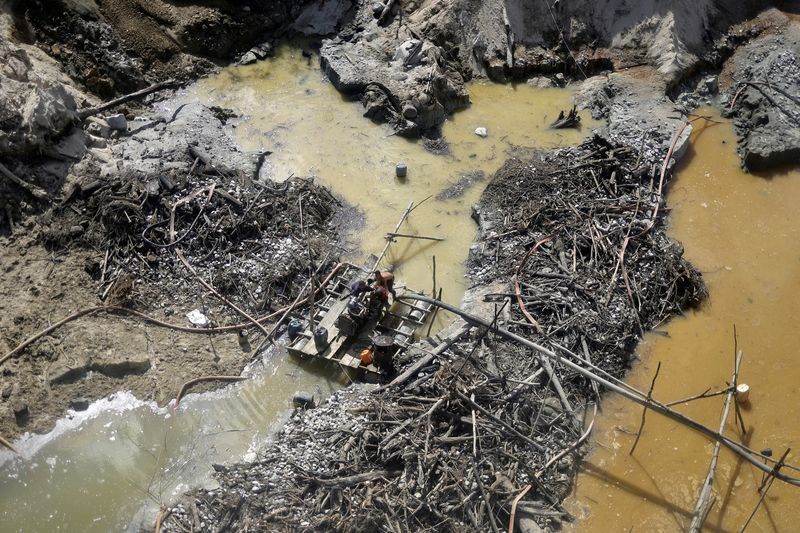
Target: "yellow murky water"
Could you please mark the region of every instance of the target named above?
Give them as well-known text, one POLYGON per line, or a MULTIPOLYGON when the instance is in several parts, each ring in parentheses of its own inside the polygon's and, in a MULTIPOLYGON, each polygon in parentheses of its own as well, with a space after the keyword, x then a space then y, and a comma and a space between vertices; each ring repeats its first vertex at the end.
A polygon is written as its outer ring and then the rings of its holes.
MULTIPOLYGON (((741 172, 735 153, 735 136, 728 122, 696 126, 691 152, 680 166, 667 200, 672 208, 670 234, 685 245, 685 256, 702 271, 711 295, 704 307, 661 328, 668 336, 650 335, 639 350, 641 361, 629 377, 629 382, 646 391, 659 360, 662 364, 653 396, 663 401, 679 400, 713 387, 723 387, 731 379, 734 357, 733 328, 736 324, 739 348, 744 352, 740 381, 751 385, 750 408, 743 412, 750 447, 759 450, 771 447, 776 457, 792 446, 789 463, 800 464, 800 367, 798 360, 800 313, 800 224, 797 208, 800 203, 800 172, 797 168, 761 177, 741 172)), ((698 435, 654 413, 648 414, 644 433, 633 457, 628 454, 640 421, 641 409, 620 398, 609 397, 603 404, 603 415, 595 426, 595 447, 577 484, 570 510, 580 518, 574 531, 686 531, 702 483, 706 475, 713 445, 698 435)), ((706 524, 706 531, 738 531, 757 503, 762 474, 749 464, 743 464, 722 448, 714 492, 715 504, 706 524)), ((800 489, 776 481, 747 531, 787 532, 800 530, 800 489)), ((722 396, 685 404, 680 411, 716 429, 721 415, 722 396)), ((732 415, 725 433, 737 435, 732 415)))
POLYGON ((571 106, 571 92, 563 90, 475 83, 469 87, 472 106, 449 117, 442 130, 450 148, 450 156, 435 155, 424 150, 419 143, 394 136, 384 127, 364 119, 362 105, 345 100, 321 74, 317 60, 305 61, 297 49, 282 47, 275 58, 249 66, 227 68, 221 75, 199 82, 187 97, 231 109, 245 117, 237 126, 235 138, 245 149, 273 151, 267 160, 271 176, 279 181, 291 175, 317 177, 365 215, 365 228, 355 244, 361 249, 353 257, 357 262, 370 253, 378 254, 385 244, 385 233, 392 231, 408 204, 433 196, 411 216, 400 232, 445 238, 445 242, 400 240, 390 250, 383 267, 396 267, 397 283, 430 293, 432 286, 432 262, 437 257, 437 286, 443 289, 443 299, 459 303, 464 291, 463 262, 475 236, 475 225, 468 214, 491 176, 505 160, 509 146, 552 147, 579 143, 596 123, 584 112, 582 130, 552 130, 547 127, 561 110, 571 106), (434 197, 470 171, 484 171, 486 179, 475 184, 460 197, 444 201, 434 197), (408 178, 395 178, 395 165, 402 161, 408 166, 408 178), (488 128, 488 138, 479 138, 473 131, 478 127, 488 128))
MULTIPOLYGON (((401 240, 391 248, 383 266, 396 266, 397 284, 431 292, 433 256, 437 257, 437 284, 447 301, 460 302, 464 289, 464 262, 476 231, 469 211, 511 145, 541 147, 575 144, 587 134, 594 122, 584 115, 584 130, 551 131, 546 128, 560 110, 572 105, 569 91, 478 84, 470 87, 473 106, 452 116, 443 127, 452 154, 440 157, 425 151, 420 144, 390 135, 385 128, 363 119, 361 105, 344 100, 324 78, 315 59, 308 63, 297 49, 280 48, 277 58, 251 66, 226 68, 220 75, 200 82, 172 106, 195 100, 231 108, 246 118, 237 124, 236 137, 244 149, 273 151, 268 160, 270 174, 278 180, 294 175, 316 176, 364 214, 365 230, 354 237, 352 258, 360 262, 367 254, 379 252, 408 203, 439 194, 465 172, 479 170, 487 175, 459 197, 446 200, 432 198, 415 211, 400 231, 442 237, 444 242, 401 240), (409 166, 408 179, 396 180, 393 168, 401 160, 409 166), (488 128, 489 138, 478 138, 473 132, 479 126, 488 128)), ((138 523, 151 523, 159 504, 210 479, 210 464, 238 461, 263 442, 275 422, 288 411, 292 393, 297 390, 315 391, 323 397, 343 385, 341 375, 272 355, 257 378, 208 394, 188 396, 175 413, 122 394, 112 401, 93 404, 90 418, 79 422, 62 421, 56 433, 15 443, 29 461, 15 460, 9 452, 0 451, 0 531, 83 532, 136 531, 138 523)))

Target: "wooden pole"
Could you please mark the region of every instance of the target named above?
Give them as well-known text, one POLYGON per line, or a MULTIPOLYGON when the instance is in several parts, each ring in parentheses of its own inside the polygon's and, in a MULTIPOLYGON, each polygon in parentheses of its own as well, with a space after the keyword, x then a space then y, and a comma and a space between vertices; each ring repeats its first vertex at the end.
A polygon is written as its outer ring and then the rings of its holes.
POLYGON ((35 185, 28 183, 17 176, 1 163, 0 165, 0 172, 9 180, 21 188, 22 188, 28 192, 38 200, 45 200, 49 196, 45 190, 35 185))
MULTIPOLYGON (((715 471, 721 447, 720 443, 716 442, 708 472, 698 498, 693 514, 689 532, 694 533, 700 532, 703 524, 710 508, 708 502, 713 484, 715 475, 715 471)), ((730 406, 732 400, 735 393, 735 387, 730 387, 726 396, 718 432, 722 435, 729 414, 730 406)), ((735 365, 732 381, 734 384, 737 380, 742 356, 741 350, 736 356, 735 365)))
POLYGON ((439 241, 443 241, 446 239, 439 237, 427 236, 408 234, 391 232, 386 234, 386 239, 391 239, 397 237, 426 240, 439 241))
MULTIPOLYGON (((400 227, 405 220, 413 209, 414 203, 412 200, 409 204, 397 224, 393 233, 397 233, 399 231, 400 227)), ((381 253, 378 257, 372 269, 372 273, 373 272, 378 269, 378 266, 388 250, 388 249, 392 242, 391 238, 389 238, 381 253)))
POLYGON ((102 112, 116 106, 129 101, 146 96, 150 94, 161 90, 178 86, 179 82, 175 80, 167 80, 152 85, 144 89, 117 98, 95 107, 85 109, 78 112, 78 117, 82 120, 102 112))
POLYGON ((744 532, 762 504, 775 479, 777 476, 780 469, 784 464, 785 459, 788 455, 791 449, 787 448, 781 458, 775 466, 770 472, 767 479, 765 479, 760 490, 761 493, 758 502, 745 523, 739 531, 739 533, 744 533, 744 532))

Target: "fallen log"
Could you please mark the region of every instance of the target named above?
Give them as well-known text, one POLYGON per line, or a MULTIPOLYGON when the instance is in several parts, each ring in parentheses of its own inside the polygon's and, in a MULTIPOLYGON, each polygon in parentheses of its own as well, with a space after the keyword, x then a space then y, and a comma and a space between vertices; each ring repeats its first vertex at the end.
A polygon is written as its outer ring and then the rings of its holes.
POLYGON ((0 164, 0 171, 6 178, 19 187, 23 189, 39 200, 46 200, 49 196, 46 191, 35 185, 28 183, 17 176, 1 163, 0 164))
POLYGON ((109 101, 98 106, 85 109, 78 112, 78 118, 82 120, 94 115, 101 113, 118 105, 140 98, 142 98, 152 93, 166 89, 175 87, 179 85, 178 80, 167 80, 152 85, 146 88, 120 97, 109 101))

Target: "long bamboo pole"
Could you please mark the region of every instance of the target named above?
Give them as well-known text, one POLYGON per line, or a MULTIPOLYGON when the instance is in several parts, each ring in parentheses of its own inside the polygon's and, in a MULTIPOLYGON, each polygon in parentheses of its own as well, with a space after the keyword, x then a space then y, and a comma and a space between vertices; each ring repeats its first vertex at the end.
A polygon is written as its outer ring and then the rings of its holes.
MULTIPOLYGON (((399 230, 402 224, 408 216, 413 209, 414 203, 415 202, 411 201, 397 224, 394 231, 392 233, 396 234, 399 230)), ((392 239, 388 238, 386 244, 383 249, 381 253, 378 257, 371 271, 374 272, 378 267, 381 261, 387 252, 389 247, 392 243, 392 239)))

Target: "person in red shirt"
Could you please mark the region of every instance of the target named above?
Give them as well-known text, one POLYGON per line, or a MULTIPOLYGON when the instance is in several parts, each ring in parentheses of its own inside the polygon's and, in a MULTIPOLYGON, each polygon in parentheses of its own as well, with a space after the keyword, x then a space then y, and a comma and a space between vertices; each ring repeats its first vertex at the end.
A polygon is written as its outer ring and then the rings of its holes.
POLYGON ((374 291, 381 287, 384 291, 386 300, 388 303, 388 294, 392 295, 393 299, 396 299, 396 292, 393 286, 394 282, 394 273, 387 271, 381 271, 377 270, 374 272, 375 282, 374 291))

